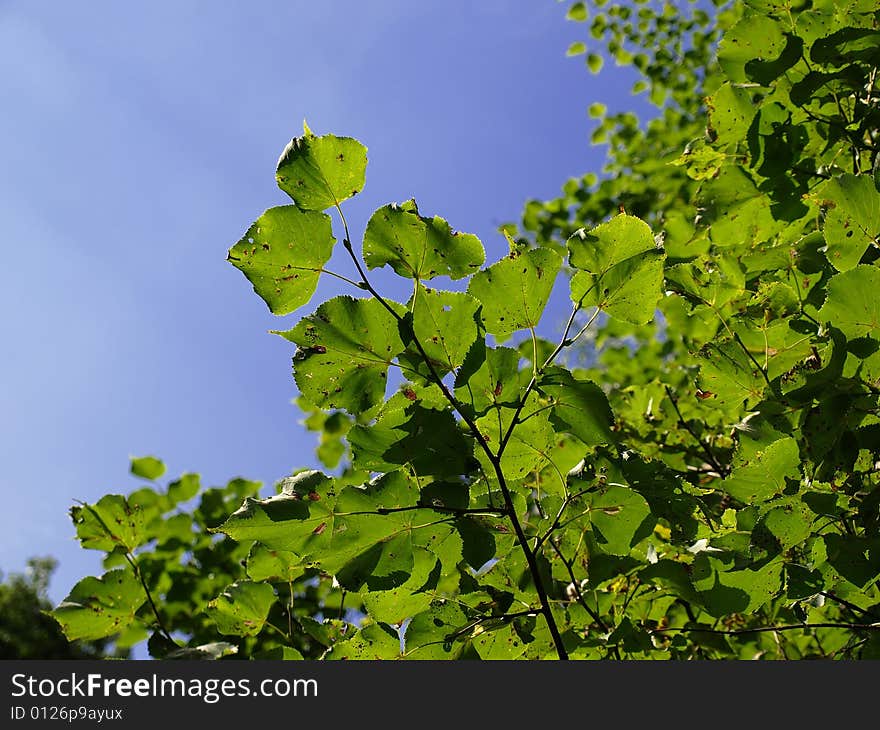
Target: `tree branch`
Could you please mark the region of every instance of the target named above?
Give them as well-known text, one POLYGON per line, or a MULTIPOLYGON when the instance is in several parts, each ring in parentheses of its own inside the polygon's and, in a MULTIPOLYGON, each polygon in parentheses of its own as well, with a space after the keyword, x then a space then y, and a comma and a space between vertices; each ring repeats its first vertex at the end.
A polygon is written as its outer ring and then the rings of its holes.
MULTIPOLYGON (((429 371, 432 380, 437 384, 444 396, 466 424, 493 467, 505 504, 504 514, 510 519, 520 545, 525 557, 542 606, 542 612, 548 625, 559 659, 564 660, 569 658, 556 624, 535 556, 529 547, 527 539, 517 517, 512 497, 500 464, 500 457, 494 454, 473 420, 443 382, 417 336, 412 332, 412 341, 429 371)), ((399 322, 403 322, 403 318, 378 292, 371 284, 358 258, 353 251, 347 222, 338 202, 336 208, 342 221, 345 234, 343 244, 353 262, 362 280, 362 287, 378 300, 383 307, 399 322)))

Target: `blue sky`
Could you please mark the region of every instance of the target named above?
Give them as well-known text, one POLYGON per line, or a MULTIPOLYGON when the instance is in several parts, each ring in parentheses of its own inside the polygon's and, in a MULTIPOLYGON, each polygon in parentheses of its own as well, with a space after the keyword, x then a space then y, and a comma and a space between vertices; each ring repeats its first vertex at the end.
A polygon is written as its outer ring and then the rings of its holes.
MULTIPOLYGON (((169 477, 197 470, 209 486, 240 475, 270 484, 296 468, 314 465, 314 437, 300 425, 290 367, 293 346, 266 331, 290 328, 338 286, 324 281, 313 304, 286 318, 274 318, 241 274, 225 261, 226 251, 265 208, 288 202, 273 181, 278 154, 306 119, 314 132, 355 136, 370 148, 366 188, 346 209, 356 243, 372 210, 386 203, 416 197, 422 213, 443 215, 457 229, 479 235, 492 262, 507 250, 497 224, 517 219, 526 198, 554 198, 567 178, 600 168, 604 151, 589 146, 588 104, 602 100, 612 110, 646 108, 628 94, 632 76, 610 65, 597 77, 564 53, 570 42, 584 39, 586 27, 564 21, 565 6, 552 0, 393 0, 304 2, 164 0, 146 3, 7 0, 0 5, 0 212, 4 227, 0 330, 5 352, 0 360, 0 454, 4 508, 0 513, 0 570, 21 570, 28 556, 50 554, 61 560, 49 594, 59 601, 80 577, 100 571, 99 554, 79 549, 66 512, 75 499, 93 501, 107 492, 128 492, 138 485, 128 473, 129 456, 153 454, 166 460, 169 477)), ((334 256, 333 267, 345 271, 345 260, 334 256)))

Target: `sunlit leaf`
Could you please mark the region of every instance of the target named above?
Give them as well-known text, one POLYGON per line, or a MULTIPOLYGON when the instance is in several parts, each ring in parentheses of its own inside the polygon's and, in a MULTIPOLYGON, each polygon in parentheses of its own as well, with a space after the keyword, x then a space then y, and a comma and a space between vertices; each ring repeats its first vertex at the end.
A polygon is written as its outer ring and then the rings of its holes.
POLYGON ((562 262, 558 254, 550 249, 539 248, 523 251, 515 251, 505 258, 473 276, 467 292, 482 303, 482 318, 487 332, 503 338, 518 330, 537 326, 548 300, 562 262))
POLYGON ((291 140, 282 153, 277 166, 276 179, 280 188, 292 197, 298 208, 310 211, 323 211, 355 195, 363 189, 365 179, 366 157, 366 147, 353 138, 331 135, 315 136, 306 127, 304 135, 291 140))
POLYGON ((135 613, 146 600, 146 595, 138 580, 130 569, 111 570, 99 578, 87 577, 78 582, 67 596, 51 614, 58 621, 69 641, 101 639, 123 631, 135 620, 135 613))
POLYGON ((648 225, 636 217, 623 214, 589 231, 579 231, 569 239, 570 264, 578 270, 571 282, 571 299, 581 306, 596 306, 613 316, 635 324, 644 324, 652 319, 661 294, 664 252, 657 247, 648 225))
POLYGON ((485 254, 481 243, 476 236, 452 230, 445 220, 437 216, 429 218, 420 215, 413 199, 399 205, 387 205, 377 210, 370 219, 364 234, 364 259, 370 269, 390 265, 398 275, 419 280, 428 280, 443 275, 458 279, 477 271, 485 259, 485 254))
POLYGON ((264 300, 273 314, 285 315, 306 304, 315 292, 322 269, 330 258, 335 240, 332 234, 330 218, 321 212, 304 211, 292 205, 272 208, 264 212, 237 243, 228 252, 227 260, 242 272, 252 284, 256 293, 264 300))
POLYGON ((341 408, 355 414, 371 409, 383 400, 387 383, 387 371, 394 358, 403 351, 404 345, 399 333, 397 320, 375 299, 358 299, 342 296, 324 302, 314 314, 305 318, 292 330, 276 333, 296 344, 298 348, 294 361, 294 376, 302 397, 309 403, 322 408, 341 408))
POLYGON ((265 583, 246 581, 240 581, 230 585, 216 598, 207 604, 206 613, 216 625, 218 632, 225 635, 254 636, 261 631, 266 621, 271 606, 277 598, 271 586, 265 583))

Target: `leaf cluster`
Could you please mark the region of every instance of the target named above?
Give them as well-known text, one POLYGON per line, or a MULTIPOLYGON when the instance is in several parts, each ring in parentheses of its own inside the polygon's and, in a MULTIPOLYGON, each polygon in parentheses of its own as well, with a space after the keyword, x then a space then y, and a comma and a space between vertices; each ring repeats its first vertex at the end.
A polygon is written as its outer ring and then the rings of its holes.
MULTIPOLYGON (((264 211, 227 254, 274 315, 285 315, 309 304, 321 275, 349 282, 352 293, 327 299, 279 336, 293 344, 292 369, 308 428, 320 434, 319 456, 329 472, 304 471, 283 479, 272 496, 260 498, 257 485, 239 480, 205 494, 191 514, 177 505, 197 495, 191 484, 105 497, 71 512, 82 546, 106 551, 108 574, 83 580, 54 613, 72 639, 154 629, 154 655, 304 656, 331 659, 751 658, 868 657, 878 656, 880 324, 877 68, 880 15, 871 2, 746 0, 709 12, 653 5, 594 7, 590 32, 619 63, 632 63, 661 114, 642 130, 634 117, 592 110, 602 120, 594 140, 611 144, 605 179, 570 180, 559 200, 526 206, 522 231, 506 225, 509 250, 488 264, 481 241, 409 201, 381 206, 370 218, 359 246, 352 241, 342 205, 363 189, 368 151, 358 140, 305 130, 282 152, 275 178, 293 203, 264 211), (557 341, 537 336, 552 291, 565 286, 572 307, 557 341), (407 301, 390 300, 374 287, 369 274, 385 266, 412 286, 407 301), (326 269, 338 239, 349 256, 353 274, 326 269)), ((577 1, 567 15, 586 24, 592 9, 577 1)), ((161 475, 154 463, 136 466, 147 479, 161 475)))

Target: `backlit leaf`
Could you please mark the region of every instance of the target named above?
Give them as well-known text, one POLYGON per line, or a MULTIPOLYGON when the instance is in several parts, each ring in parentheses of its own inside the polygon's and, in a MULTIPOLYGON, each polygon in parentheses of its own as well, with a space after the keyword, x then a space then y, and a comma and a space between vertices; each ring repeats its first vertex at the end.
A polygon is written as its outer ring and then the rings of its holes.
POLYGON ((294 361, 294 377, 304 400, 323 409, 341 408, 355 414, 367 411, 383 401, 386 389, 386 373, 390 364, 404 349, 396 320, 376 299, 358 299, 342 296, 324 302, 313 315, 306 317, 292 330, 276 333, 299 346, 294 361))
POLYGON ((208 603, 206 612, 216 626, 218 632, 225 635, 254 636, 262 630, 270 609, 276 598, 274 591, 267 583, 240 581, 230 585, 216 598, 208 603))
POLYGON ((153 480, 157 479, 165 473, 166 469, 165 464, 157 458, 152 456, 131 458, 130 469, 131 473, 135 475, 146 479, 153 480))
POLYGON ((273 314, 285 315, 308 303, 316 288, 322 268, 330 258, 335 240, 332 234, 331 221, 327 215, 313 211, 303 211, 292 205, 270 208, 253 224, 244 235, 228 252, 227 260, 242 272, 252 284, 256 293, 264 300, 273 314))
POLYGON ((613 441, 612 431, 613 417, 607 397, 599 387, 590 381, 576 380, 569 371, 558 367, 549 367, 543 374, 537 385, 538 390, 554 398, 553 414, 571 433, 588 445, 593 445, 613 441))
POLYGON ((442 375, 455 369, 463 363, 470 349, 480 334, 477 314, 481 304, 468 294, 433 290, 419 287, 411 306, 413 317, 412 325, 414 333, 422 345, 427 356, 434 364, 438 374, 442 375))
POLYGON ((857 266, 869 246, 876 245, 880 234, 880 193, 876 189, 870 175, 857 176, 846 174, 827 182, 818 189, 812 197, 821 205, 827 208, 823 227, 828 259, 839 271, 847 271, 857 266))
POLYGON ((571 299, 581 306, 596 306, 614 317, 636 324, 644 324, 652 319, 661 293, 664 253, 657 246, 647 224, 633 216, 622 214, 589 231, 578 231, 569 240, 570 264, 579 270, 571 281, 571 299))
POLYGON ((99 578, 87 577, 78 582, 67 596, 52 613, 70 641, 101 639, 123 631, 135 620, 135 613, 146 600, 146 596, 140 583, 131 570, 127 568, 110 571, 99 578))
POLYGON ((524 251, 514 251, 507 257, 474 275, 468 288, 468 293, 482 303, 482 318, 487 332, 503 338, 518 330, 536 326, 548 300, 562 262, 558 254, 551 249, 537 248, 524 251))
POLYGON ((735 468, 722 484, 722 489, 733 497, 747 504, 765 501, 785 490, 787 479, 799 479, 800 475, 798 468, 800 461, 797 443, 792 437, 774 441, 752 461, 735 468))
POLYGON ((414 199, 399 205, 387 205, 377 210, 370 219, 364 234, 363 250, 366 263, 371 269, 389 265, 398 275, 419 280, 428 280, 443 275, 458 279, 477 271, 485 259, 485 254, 481 243, 475 235, 453 231, 445 220, 437 216, 429 218, 419 215, 414 199))
POLYGON ((306 128, 304 135, 291 140, 282 153, 277 166, 276 179, 280 188, 291 196, 299 209, 311 211, 323 211, 355 195, 363 189, 365 179, 366 157, 366 147, 353 138, 331 135, 315 136, 306 128))
POLYGON ((829 281, 826 300, 819 313, 820 317, 842 331, 849 340, 867 336, 875 338, 880 338, 880 274, 880 268, 870 265, 860 265, 853 269, 836 275, 829 281))

